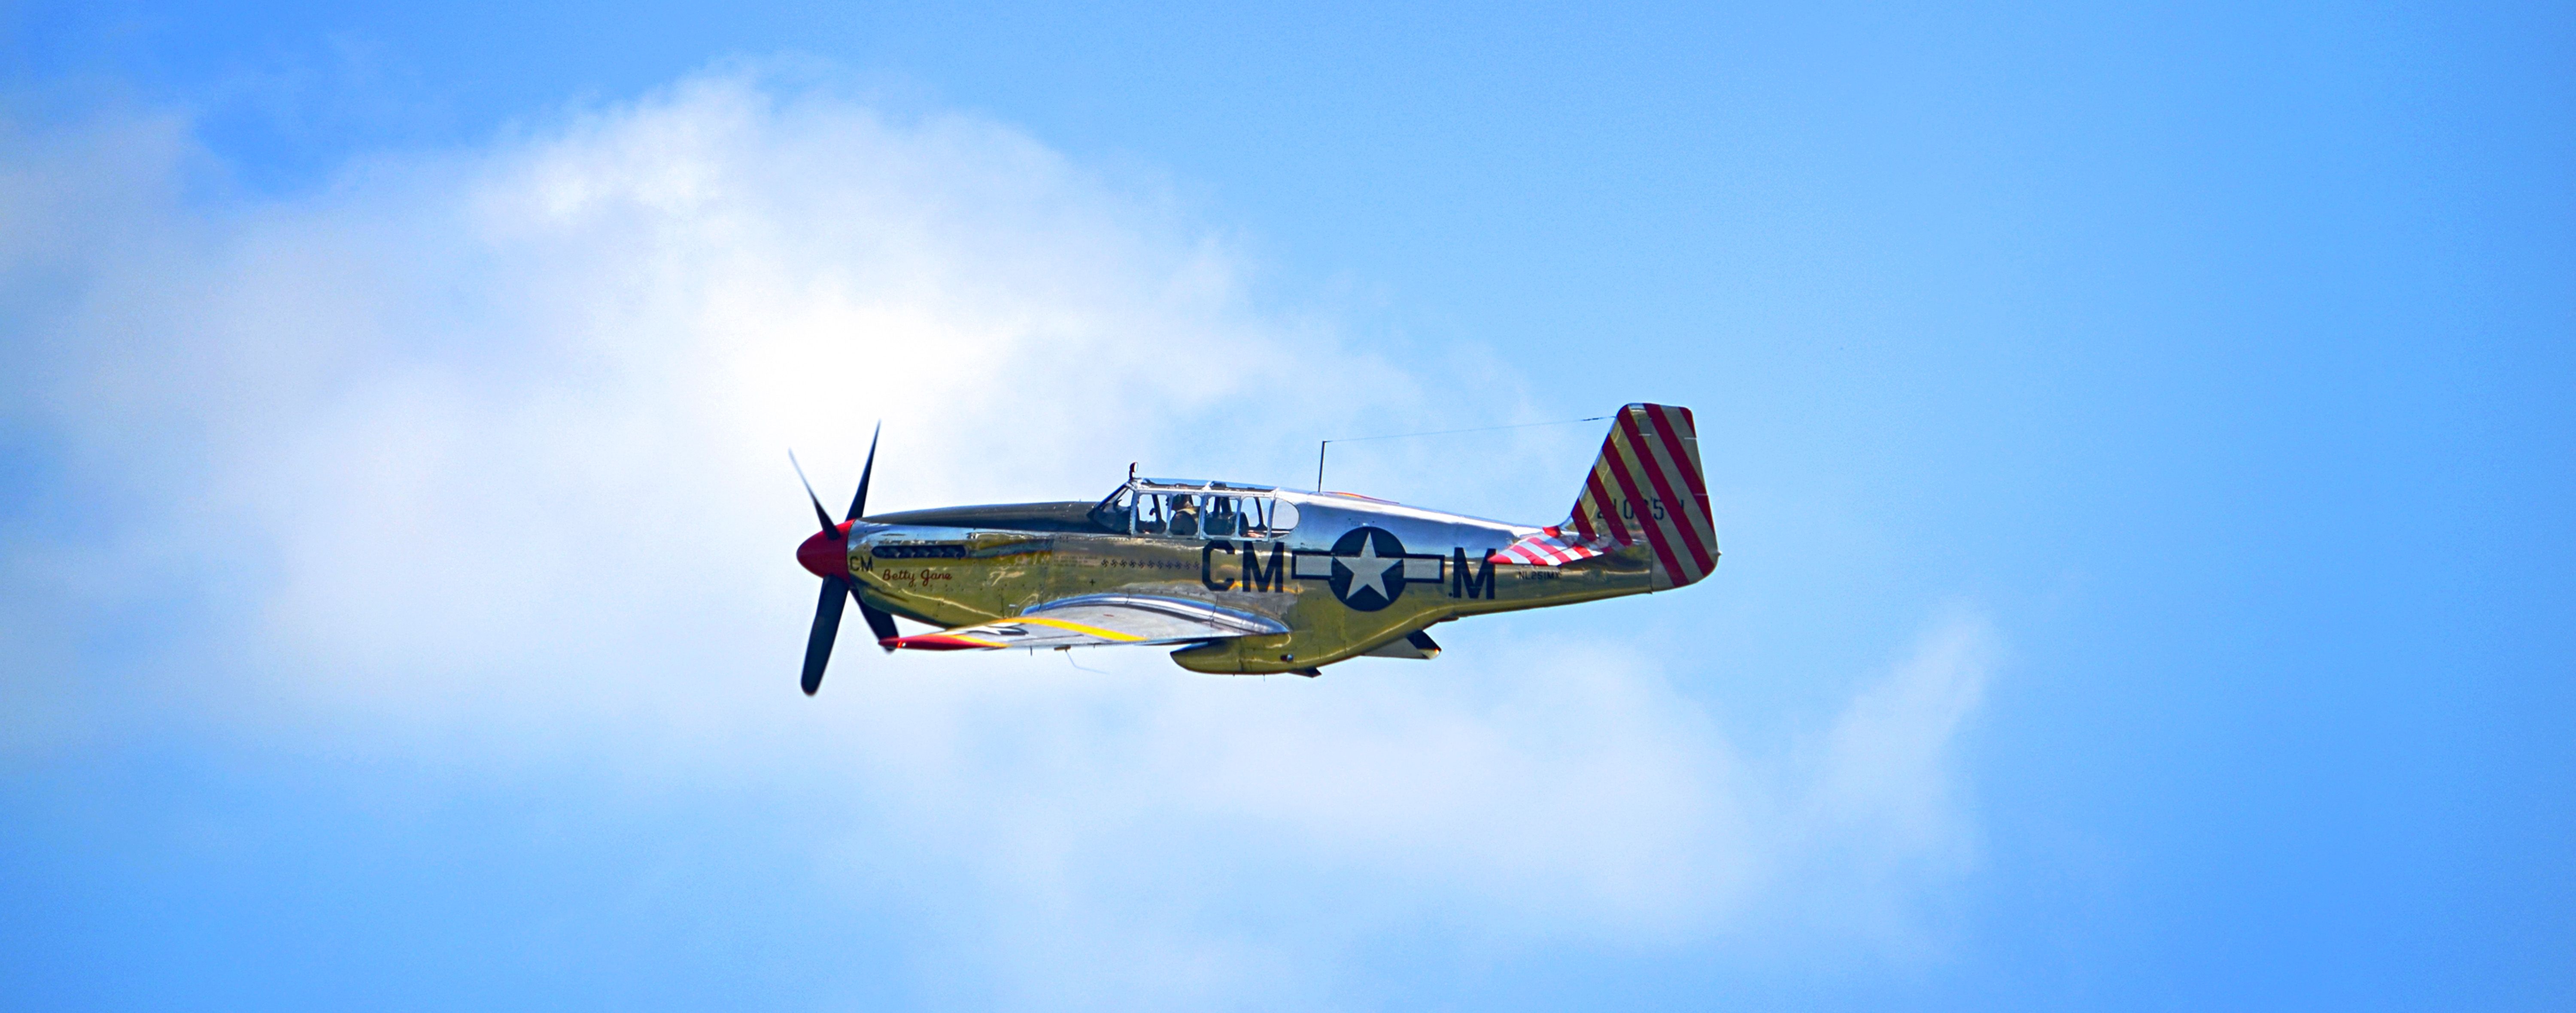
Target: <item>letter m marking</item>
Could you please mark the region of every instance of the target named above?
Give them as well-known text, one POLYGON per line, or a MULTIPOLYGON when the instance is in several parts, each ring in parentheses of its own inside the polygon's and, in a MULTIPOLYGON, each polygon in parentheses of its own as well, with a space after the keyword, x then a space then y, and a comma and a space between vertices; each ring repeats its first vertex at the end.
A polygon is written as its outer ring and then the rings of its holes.
POLYGON ((1257 545, 1247 543, 1241 557, 1242 563, 1243 583, 1246 590, 1274 591, 1283 589, 1286 577, 1285 566, 1284 543, 1273 543, 1266 570, 1259 559, 1257 545))
POLYGON ((1490 600, 1496 598, 1496 587, 1492 561, 1489 553, 1479 561, 1481 565, 1471 576, 1469 562, 1465 549, 1453 548, 1450 595, 1454 598, 1474 599, 1480 597, 1490 600))

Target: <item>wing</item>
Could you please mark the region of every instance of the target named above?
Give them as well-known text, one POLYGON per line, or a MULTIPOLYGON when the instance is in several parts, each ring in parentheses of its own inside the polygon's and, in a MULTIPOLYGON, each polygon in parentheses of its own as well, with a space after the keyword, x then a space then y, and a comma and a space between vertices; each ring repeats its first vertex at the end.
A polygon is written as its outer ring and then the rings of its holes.
POLYGON ((1016 617, 880 642, 889 647, 930 650, 971 650, 1017 648, 1054 648, 1127 644, 1143 645, 1185 643, 1288 632, 1287 625, 1270 618, 1180 598, 1123 594, 1095 594, 1056 600, 1029 609, 1016 617))

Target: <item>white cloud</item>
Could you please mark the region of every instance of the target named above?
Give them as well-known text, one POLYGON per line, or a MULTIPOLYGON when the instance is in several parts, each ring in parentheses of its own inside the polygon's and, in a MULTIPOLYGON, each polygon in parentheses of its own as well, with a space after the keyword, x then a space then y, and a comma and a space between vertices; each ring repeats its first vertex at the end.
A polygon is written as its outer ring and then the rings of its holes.
MULTIPOLYGON (((140 122, 15 143, 8 222, 52 221, 0 249, 14 277, 75 277, 71 299, 24 302, 23 393, 87 497, 139 506, 166 523, 90 546, 82 570, 174 572, 222 632, 163 645, 156 691, 166 703, 327 750, 437 756, 442 763, 575 764, 630 770, 662 791, 781 791, 813 777, 854 813, 843 849, 933 870, 922 890, 976 897, 945 931, 982 940, 1004 996, 1036 1005, 1178 1003, 1314 977, 1297 969, 1405 925, 1438 924, 1508 940, 1659 941, 1831 902, 1895 924, 1919 887, 1958 875, 1971 839, 1947 745, 1977 704, 1994 636, 1972 618, 1934 624, 1918 654, 1862 693, 1807 754, 1748 761, 1658 663, 1603 644, 1522 643, 1494 657, 1353 665, 1317 682, 1188 677, 1155 655, 1090 654, 1094 675, 1050 659, 845 656, 819 700, 791 689, 814 588, 789 557, 810 522, 780 451, 797 445, 830 499, 848 488, 872 419, 889 420, 876 501, 881 507, 1104 492, 1131 459, 1196 462, 1294 453, 1261 380, 1274 364, 1363 380, 1294 409, 1332 414, 1407 401, 1425 385, 1312 322, 1287 323, 1246 296, 1237 258, 1153 191, 1097 176, 1011 129, 961 115, 896 120, 830 94, 775 95, 755 79, 714 75, 465 152, 362 162, 326 193, 273 202, 186 203, 183 125, 140 122), (1330 898, 1281 925, 1249 924, 1224 911, 1286 890, 1330 898)), ((66 589, 73 609, 108 609, 120 586, 66 589)))

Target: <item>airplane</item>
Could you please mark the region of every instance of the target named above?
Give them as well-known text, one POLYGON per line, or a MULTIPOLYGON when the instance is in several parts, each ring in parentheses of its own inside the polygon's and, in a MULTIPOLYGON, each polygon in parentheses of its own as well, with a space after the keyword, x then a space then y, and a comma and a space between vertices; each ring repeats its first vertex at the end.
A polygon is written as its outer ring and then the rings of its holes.
POLYGON ((798 546, 797 561, 823 581, 804 661, 801 687, 809 697, 819 690, 848 599, 855 599, 880 648, 938 651, 1166 645, 1180 667, 1197 673, 1320 675, 1321 667, 1359 657, 1430 659, 1441 652, 1427 627, 1461 617, 1561 605, 1683 587, 1708 576, 1720 556, 1690 411, 1680 407, 1632 403, 1619 411, 1565 522, 1539 528, 1426 509, 1344 492, 1302 491, 1234 482, 1138 477, 1134 474, 1102 500, 934 508, 863 517, 873 470, 876 436, 845 519, 835 522, 797 466, 822 529, 798 546), (895 615, 939 629, 904 636, 895 615))

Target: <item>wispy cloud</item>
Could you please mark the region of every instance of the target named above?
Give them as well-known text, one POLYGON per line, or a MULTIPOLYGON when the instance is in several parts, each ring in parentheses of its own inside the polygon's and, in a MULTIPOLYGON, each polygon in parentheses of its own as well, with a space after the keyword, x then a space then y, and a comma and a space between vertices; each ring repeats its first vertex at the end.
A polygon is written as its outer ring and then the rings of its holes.
MULTIPOLYGON (((1520 643, 1508 656, 1441 659, 1436 680, 1360 665, 1314 682, 1188 677, 1155 655, 1092 654, 1093 675, 1051 659, 845 656, 822 698, 791 690, 813 587, 788 558, 809 521, 779 451, 795 444, 831 494, 855 474, 869 423, 890 420, 876 502, 884 506, 1106 491, 1133 457, 1196 463, 1294 453, 1258 380, 1269 363, 1357 379, 1300 399, 1299 410, 1341 411, 1416 397, 1422 382, 1316 323, 1265 312, 1245 291, 1241 260, 1151 189, 1096 174, 1010 128, 959 115, 894 118, 829 93, 778 94, 750 76, 715 76, 520 132, 483 149, 358 163, 328 192, 271 203, 188 202, 185 124, 129 121, 15 144, 10 221, 51 221, 0 248, 12 277, 69 280, 12 308, 22 425, 59 445, 66 485, 97 504, 153 502, 157 526, 47 544, 77 564, 11 570, 12 593, 50 600, 12 615, 12 637, 126 607, 141 590, 68 584, 70 572, 172 573, 153 593, 198 615, 130 662, 165 711, 273 737, 288 753, 397 753, 462 766, 537 763, 626 770, 663 792, 821 792, 850 815, 815 858, 909 869, 977 970, 1029 1005, 1186 1003, 1256 983, 1314 989, 1317 962, 1410 926, 1511 940, 1651 941, 1848 907, 1856 924, 1899 920, 1919 888, 1960 874, 1974 837, 1948 744, 1976 707, 1997 639, 1973 614, 1939 621, 1802 753, 1746 757, 1673 682, 1687 673, 1607 644, 1520 643)), ((13 676, 11 701, 77 698, 80 673, 13 676)))

